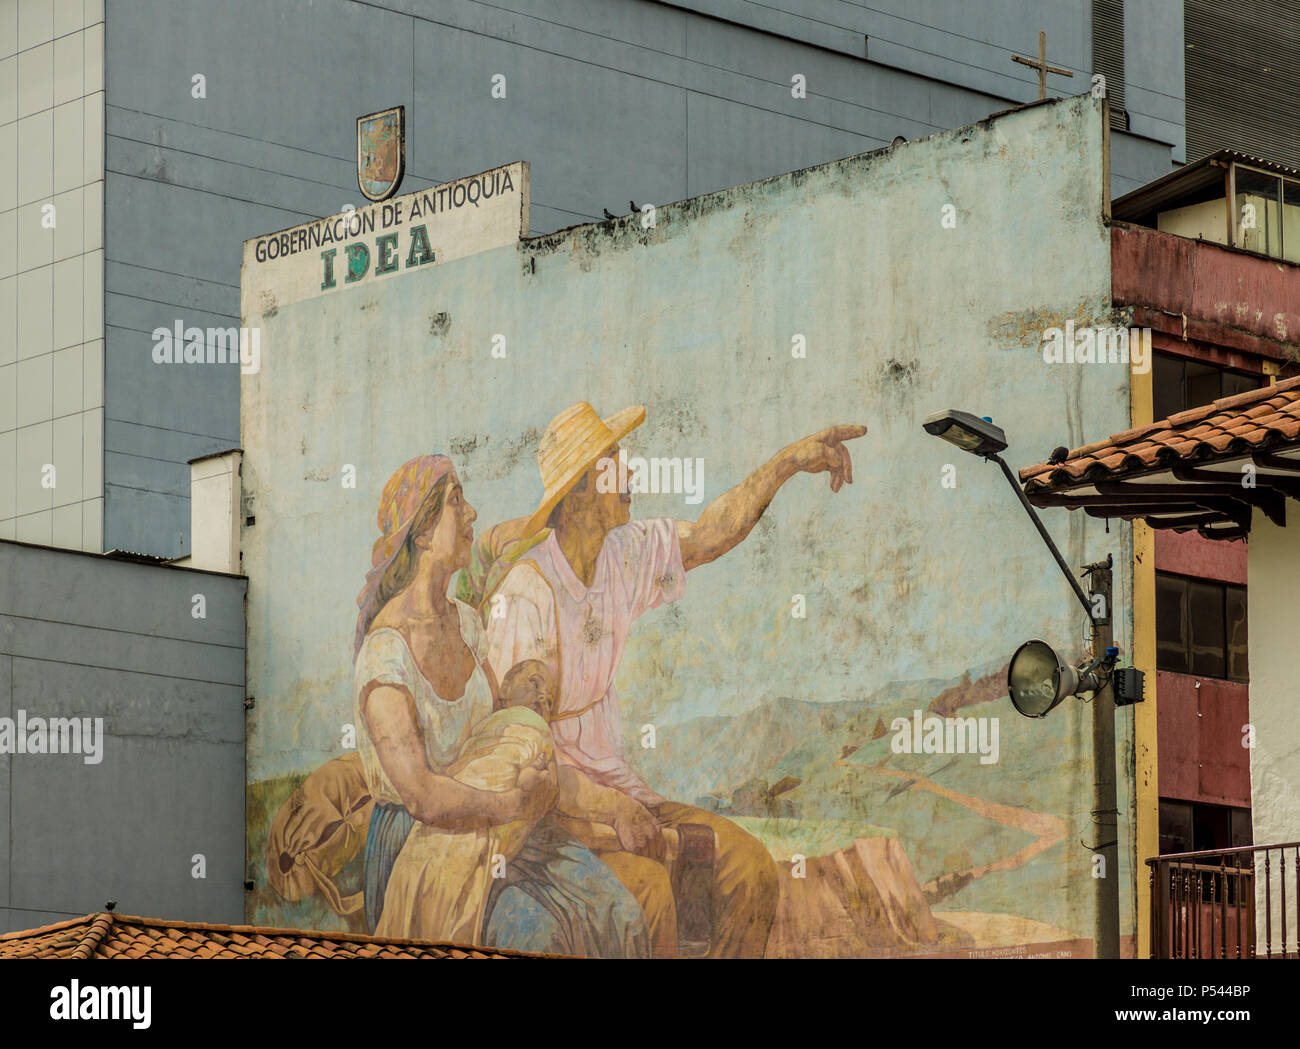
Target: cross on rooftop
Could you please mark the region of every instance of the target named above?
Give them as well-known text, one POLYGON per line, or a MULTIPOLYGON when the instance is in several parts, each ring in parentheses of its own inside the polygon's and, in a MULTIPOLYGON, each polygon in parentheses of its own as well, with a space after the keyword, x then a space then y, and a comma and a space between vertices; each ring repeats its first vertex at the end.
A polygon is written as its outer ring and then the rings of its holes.
POLYGON ((1038 61, 1015 54, 1012 55, 1013 61, 1035 68, 1038 72, 1039 86, 1039 93, 1038 98, 1041 100, 1046 98, 1046 74, 1050 72, 1067 77, 1073 77, 1073 71, 1048 65, 1046 59, 1046 52, 1045 31, 1040 31, 1039 36, 1038 61))

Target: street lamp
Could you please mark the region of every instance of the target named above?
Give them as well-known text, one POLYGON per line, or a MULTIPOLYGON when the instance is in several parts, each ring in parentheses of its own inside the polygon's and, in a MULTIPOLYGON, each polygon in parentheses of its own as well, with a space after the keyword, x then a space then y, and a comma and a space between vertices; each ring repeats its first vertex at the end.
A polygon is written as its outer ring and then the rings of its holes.
POLYGON ((1085 567, 1096 601, 1086 595, 1000 453, 1008 447, 1005 433, 988 418, 952 409, 930 415, 923 421, 924 430, 965 451, 997 463, 1088 616, 1092 629, 1092 660, 1073 668, 1043 641, 1035 639, 1021 645, 1011 659, 1008 672, 1008 694, 1017 711, 1030 718, 1042 718, 1069 696, 1091 690, 1094 784, 1092 819, 1100 841, 1089 849, 1103 857, 1102 877, 1095 877, 1095 955, 1100 958, 1117 958, 1119 953, 1118 839, 1114 717, 1116 684, 1120 685, 1121 703, 1138 701, 1141 697, 1141 673, 1131 668, 1116 674, 1113 669, 1119 651, 1112 644, 1111 606, 1112 570, 1111 558, 1085 567))
POLYGON ((951 409, 930 415, 922 424, 927 433, 936 436, 961 449, 997 463, 1068 581, 1092 622, 1109 622, 1109 608, 1095 609, 1070 570, 1052 539, 1009 468, 999 453, 1007 448, 1006 434, 987 417, 978 417, 966 412, 951 409))

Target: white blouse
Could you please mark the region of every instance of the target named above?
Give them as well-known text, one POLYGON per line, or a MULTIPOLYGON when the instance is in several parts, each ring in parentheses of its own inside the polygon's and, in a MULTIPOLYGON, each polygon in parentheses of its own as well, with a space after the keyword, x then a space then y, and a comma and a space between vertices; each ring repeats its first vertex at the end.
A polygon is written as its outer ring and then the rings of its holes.
POLYGON ((490 687, 481 665, 485 656, 484 631, 478 615, 469 605, 455 601, 459 615, 461 636, 474 656, 476 664, 460 698, 450 701, 440 697, 422 673, 402 634, 393 628, 379 628, 368 633, 355 660, 353 682, 358 751, 372 795, 378 801, 400 805, 403 801, 383 770, 360 708, 360 696, 371 682, 404 686, 411 693, 424 740, 426 757, 430 770, 440 772, 454 761, 475 724, 492 713, 493 703, 490 687))

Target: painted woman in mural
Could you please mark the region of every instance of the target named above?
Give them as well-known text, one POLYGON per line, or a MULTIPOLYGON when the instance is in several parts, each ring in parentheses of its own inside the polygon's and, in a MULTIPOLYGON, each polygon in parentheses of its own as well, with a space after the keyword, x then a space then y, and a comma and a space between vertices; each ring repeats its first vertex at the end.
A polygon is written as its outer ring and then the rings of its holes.
MULTIPOLYGON (((382 936, 480 942, 490 910, 494 869, 512 864, 527 838, 550 834, 547 815, 557 798, 557 775, 548 720, 553 689, 542 666, 523 665, 504 675, 503 691, 485 658, 486 646, 481 620, 472 608, 446 596, 452 575, 469 564, 475 515, 446 456, 426 455, 404 464, 385 485, 378 514, 380 536, 372 550, 372 566, 361 594, 354 648, 354 688, 359 756, 375 803, 364 852, 366 927, 382 936)), ((548 900, 552 950, 594 957, 644 956, 649 949, 642 909, 609 869, 582 846, 570 840, 534 876, 548 900)))

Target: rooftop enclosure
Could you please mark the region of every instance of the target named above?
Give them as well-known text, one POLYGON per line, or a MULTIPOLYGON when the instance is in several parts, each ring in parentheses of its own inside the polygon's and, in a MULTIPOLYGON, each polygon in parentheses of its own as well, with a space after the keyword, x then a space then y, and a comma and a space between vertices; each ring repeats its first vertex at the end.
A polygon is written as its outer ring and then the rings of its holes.
POLYGON ((1127 194, 1114 202, 1115 217, 1142 223, 1179 236, 1210 241, 1293 262, 1300 262, 1300 170, 1226 148, 1127 194))
MULTIPOLYGON (((535 511, 542 494, 537 444, 552 418, 580 400, 604 416, 644 404, 647 419, 622 442, 628 456, 694 464, 695 485, 633 495, 632 517, 690 519, 789 444, 834 424, 865 423, 868 435, 849 442, 855 482, 832 494, 824 476, 794 476, 735 550, 687 574, 684 595, 634 623, 616 675, 626 758, 657 793, 719 816, 756 837, 777 864, 781 895, 763 951, 766 955, 1091 953, 1094 885, 1089 839, 1092 777, 1087 707, 1071 702, 1042 722, 1017 717, 1005 696, 1006 661, 1020 641, 1040 636, 1074 658, 1083 652, 1085 619, 997 469, 924 434, 920 422, 938 408, 967 408, 1006 427, 1013 461, 1029 461, 1089 432, 1118 432, 1129 426, 1129 367, 1046 363, 1043 346, 1050 328, 1113 325, 1104 106, 1087 96, 1025 107, 964 128, 599 223, 521 239, 528 168, 514 163, 474 177, 498 191, 474 209, 454 187, 432 203, 413 193, 365 210, 351 233, 335 217, 245 243, 241 324, 260 330, 261 368, 242 377, 243 563, 249 582, 248 844, 253 882, 246 918, 254 924, 360 930, 359 917, 339 917, 320 896, 286 899, 267 881, 266 832, 303 777, 347 751, 356 734, 351 664, 357 609, 386 480, 411 457, 447 453, 478 516, 476 530, 535 511), (912 726, 947 717, 972 718, 998 753, 911 747, 912 726)), ((1129 646, 1130 528, 1055 511, 1045 518, 1071 565, 1116 555, 1116 644, 1129 646)), ((1132 721, 1119 719, 1120 842, 1132 842, 1132 721)), ((1134 934, 1133 856, 1121 851, 1122 934, 1134 934)), ((337 871, 340 892, 357 891, 361 859, 337 871)))

